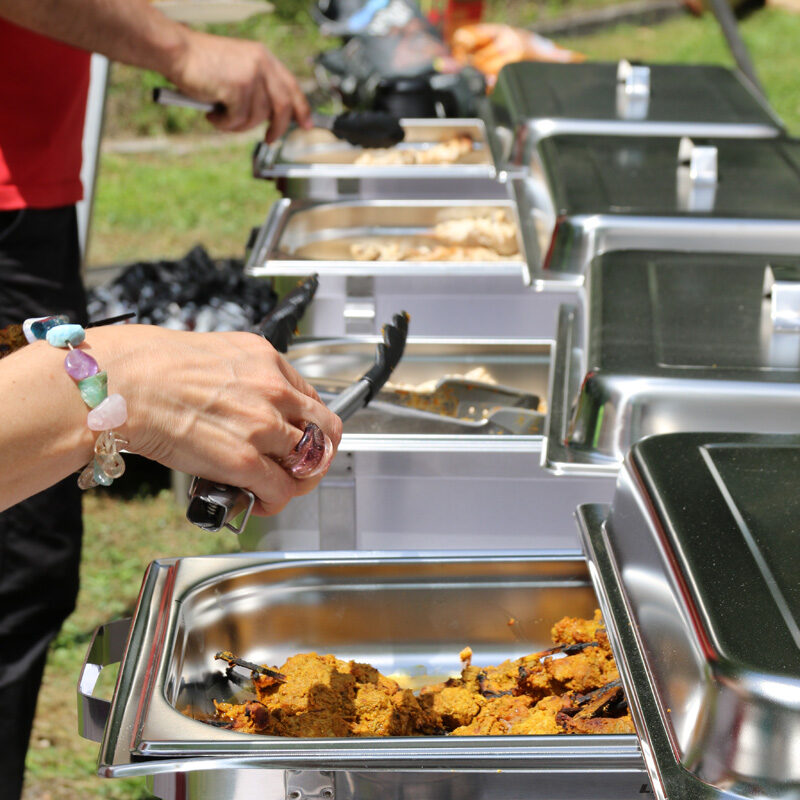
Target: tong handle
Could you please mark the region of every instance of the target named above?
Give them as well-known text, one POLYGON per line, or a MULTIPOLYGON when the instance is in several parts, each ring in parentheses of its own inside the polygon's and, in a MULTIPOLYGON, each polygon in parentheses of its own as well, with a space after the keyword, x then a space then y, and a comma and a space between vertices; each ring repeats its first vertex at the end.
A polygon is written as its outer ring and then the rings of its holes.
POLYGON ((153 89, 152 96, 153 102, 161 105, 168 106, 184 107, 208 113, 215 111, 224 111, 224 105, 207 102, 194 99, 176 90, 171 89, 167 87, 157 87, 153 89))
POLYGON ((248 490, 212 481, 194 476, 188 492, 189 502, 186 514, 188 520, 199 527, 214 532, 226 527, 238 535, 242 532, 249 518, 255 503, 255 495, 248 490), (237 526, 232 523, 243 511, 244 515, 237 526))

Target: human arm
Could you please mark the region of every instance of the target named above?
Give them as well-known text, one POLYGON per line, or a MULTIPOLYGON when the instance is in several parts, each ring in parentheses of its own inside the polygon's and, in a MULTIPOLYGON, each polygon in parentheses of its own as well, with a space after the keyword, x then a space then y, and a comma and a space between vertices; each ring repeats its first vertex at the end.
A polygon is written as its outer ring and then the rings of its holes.
MULTIPOLYGON (((264 339, 249 333, 184 333, 148 326, 129 325, 90 329, 83 346, 108 374, 109 393, 120 393, 127 401, 128 421, 115 432, 129 441, 127 449, 181 471, 252 490, 258 499, 256 513, 277 513, 291 497, 312 491, 329 464, 325 463, 319 475, 305 480, 294 479, 274 460, 287 456, 301 438, 304 422, 315 422, 331 440, 334 454, 341 435, 341 421, 319 401, 314 391, 264 339)), ((37 341, 0 361, 0 387, 6 422, 0 429, 0 508, 5 508, 82 468, 91 459, 96 435, 86 427, 87 408, 63 365, 66 352, 37 341)))
POLYGON ((259 43, 216 36, 192 30, 167 18, 146 0, 0 0, 0 16, 16 24, 84 50, 101 53, 113 60, 159 72, 190 97, 223 105, 226 113, 212 113, 208 118, 223 130, 244 130, 269 119, 268 142, 284 133, 293 117, 303 126, 310 125, 308 103, 292 75, 275 56, 259 43))

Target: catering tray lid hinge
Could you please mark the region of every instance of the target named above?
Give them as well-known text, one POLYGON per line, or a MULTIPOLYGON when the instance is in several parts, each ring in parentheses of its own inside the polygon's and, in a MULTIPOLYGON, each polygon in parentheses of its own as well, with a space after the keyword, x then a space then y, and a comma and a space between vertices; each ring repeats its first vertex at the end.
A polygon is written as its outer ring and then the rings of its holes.
POLYGON ((327 771, 299 770, 286 770, 285 777, 286 800, 335 800, 335 777, 333 772, 327 771))

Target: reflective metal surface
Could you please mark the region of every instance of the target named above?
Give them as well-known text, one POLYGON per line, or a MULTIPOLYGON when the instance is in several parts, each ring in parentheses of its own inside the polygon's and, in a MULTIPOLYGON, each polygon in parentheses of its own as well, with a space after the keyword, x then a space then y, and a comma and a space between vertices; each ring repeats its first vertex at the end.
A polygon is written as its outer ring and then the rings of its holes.
POLYGON ((533 154, 528 178, 512 182, 523 230, 532 229, 544 256, 541 269, 532 271, 533 285, 558 281, 580 285, 591 258, 606 251, 637 249, 660 250, 677 249, 689 252, 773 253, 796 254, 800 249, 800 141, 779 139, 740 140, 719 138, 694 141, 695 145, 715 147, 718 180, 709 184, 680 159, 681 138, 578 135, 557 135, 541 140, 533 154))
POLYGON ((506 189, 498 181, 483 122, 478 119, 401 119, 406 136, 398 148, 404 149, 429 147, 461 134, 468 134, 475 143, 474 150, 458 163, 439 165, 403 165, 391 166, 359 165, 354 163, 364 150, 337 139, 328 131, 320 129, 304 130, 296 129, 274 145, 261 144, 254 155, 253 168, 255 177, 275 179, 286 197, 335 200, 345 195, 359 195, 363 197, 467 197, 476 191, 480 197, 492 196, 503 197, 506 189))
POLYGON ((785 487, 796 483, 800 461, 800 437, 733 434, 680 434, 650 438, 634 446, 623 470, 611 509, 583 507, 580 514, 582 537, 634 715, 656 796, 664 798, 797 798, 800 794, 800 600, 797 590, 797 500, 785 487))
POLYGON ((768 433, 792 432, 798 429, 797 407, 800 400, 800 339, 796 330, 781 325, 785 309, 775 318, 770 289, 765 297, 765 281, 775 270, 786 275, 796 259, 778 256, 666 253, 631 251, 601 255, 592 263, 587 280, 586 314, 564 307, 557 346, 546 457, 548 465, 559 471, 614 473, 631 444, 649 435, 682 431, 748 431, 768 433))
MULTIPOLYGON (((371 784, 378 795, 393 785, 393 796, 449 798, 458 787, 475 786, 480 797, 604 797, 636 795, 646 783, 635 736, 505 737, 417 737, 386 739, 294 739, 254 736, 216 728, 185 715, 211 709, 210 700, 231 690, 212 657, 218 649, 232 649, 251 660, 279 661, 296 652, 318 651, 369 661, 388 673, 441 675, 460 668, 458 653, 467 641, 475 652, 475 662, 503 659, 532 651, 548 642, 551 623, 565 614, 591 614, 596 602, 581 556, 487 553, 335 553, 205 557, 154 562, 145 576, 101 749, 100 774, 108 777, 153 774, 153 784, 164 797, 245 797, 246 769, 336 771, 335 791, 347 797, 363 796, 371 784), (541 775, 527 784, 503 775, 541 775), (224 779, 209 775, 223 769, 224 779), (193 791, 179 795, 180 785, 193 791), (507 625, 511 615, 519 624, 507 625)), ((284 780, 300 783, 297 776, 286 775, 284 780)))
POLYGON ((505 66, 500 72, 491 100, 493 120, 500 128, 500 136, 513 143, 506 156, 510 167, 527 166, 538 141, 545 137, 567 133, 645 136, 768 138, 780 135, 784 124, 737 72, 712 65, 657 64, 632 66, 626 63, 571 63, 521 62, 505 66))

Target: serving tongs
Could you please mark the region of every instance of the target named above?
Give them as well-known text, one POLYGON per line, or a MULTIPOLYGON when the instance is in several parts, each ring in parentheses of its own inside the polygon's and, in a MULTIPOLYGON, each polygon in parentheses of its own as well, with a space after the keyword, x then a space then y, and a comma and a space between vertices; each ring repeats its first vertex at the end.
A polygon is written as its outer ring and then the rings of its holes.
MULTIPOLYGON (((377 345, 375 360, 371 368, 328 403, 329 409, 345 421, 357 411, 367 406, 388 379, 402 357, 407 339, 409 317, 405 311, 393 316, 392 323, 383 327, 383 341, 377 345)), ((186 516, 189 521, 205 530, 218 531, 224 526, 238 534, 242 532, 249 518, 255 503, 255 496, 251 491, 195 477, 189 491, 190 500, 186 516), (232 523, 243 513, 237 524, 232 523)))
MULTIPOLYGON (((539 435, 542 431, 546 415, 539 411, 540 399, 537 395, 511 387, 463 377, 449 377, 445 376, 429 391, 393 386, 385 387, 371 404, 371 410, 411 422, 413 433, 429 433, 466 432, 483 435, 539 435)), ((334 382, 329 379, 323 383, 318 381, 316 388, 323 393, 335 391, 334 382)), ((384 432, 390 432, 391 425, 384 426, 384 432)))
MULTIPOLYGON (((315 112, 310 115, 314 127, 328 130, 337 138, 355 146, 367 148, 385 148, 394 146, 404 140, 405 133, 397 117, 387 112, 377 111, 350 111, 333 116, 315 112)), ((153 88, 153 101, 158 104, 189 108, 208 113, 215 112, 224 112, 224 105, 197 100, 167 87, 153 88)))

